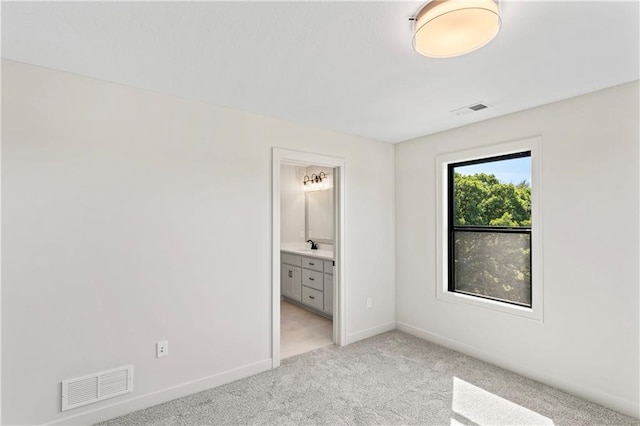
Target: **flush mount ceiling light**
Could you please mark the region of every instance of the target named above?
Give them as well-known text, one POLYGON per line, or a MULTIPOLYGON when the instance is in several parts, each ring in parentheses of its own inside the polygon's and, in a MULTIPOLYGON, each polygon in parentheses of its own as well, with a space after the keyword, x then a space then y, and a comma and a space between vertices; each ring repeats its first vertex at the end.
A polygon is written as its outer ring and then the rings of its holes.
POLYGON ((429 57, 442 58, 458 56, 471 52, 489 43, 497 34, 501 25, 497 0, 432 0, 422 8, 414 19, 415 23, 415 31, 413 39, 413 46, 418 53, 429 57))

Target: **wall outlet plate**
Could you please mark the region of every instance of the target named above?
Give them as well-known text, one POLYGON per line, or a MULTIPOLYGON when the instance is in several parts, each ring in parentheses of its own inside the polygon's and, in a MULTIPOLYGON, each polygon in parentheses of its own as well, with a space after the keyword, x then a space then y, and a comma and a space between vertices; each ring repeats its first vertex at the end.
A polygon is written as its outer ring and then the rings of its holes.
POLYGON ((161 341, 156 343, 156 356, 157 358, 164 357, 168 355, 168 341, 161 341))

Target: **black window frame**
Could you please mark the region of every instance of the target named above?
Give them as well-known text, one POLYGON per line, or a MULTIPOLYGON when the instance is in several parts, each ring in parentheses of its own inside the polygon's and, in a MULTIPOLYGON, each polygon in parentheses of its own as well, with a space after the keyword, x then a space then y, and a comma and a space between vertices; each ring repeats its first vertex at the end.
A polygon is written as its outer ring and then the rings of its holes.
POLYGON ((447 214, 447 225, 448 259, 447 263, 448 267, 448 283, 447 287, 449 292, 456 293, 499 302, 520 307, 533 308, 533 242, 531 232, 531 226, 508 227, 502 226, 455 225, 455 212, 454 208, 455 196, 455 187, 454 182, 455 168, 460 167, 479 164, 508 160, 517 158, 532 157, 531 150, 519 152, 475 159, 452 163, 447 164, 447 201, 448 205, 447 214), (455 286, 455 232, 479 232, 508 233, 525 234, 529 235, 529 263, 530 277, 529 296, 530 304, 520 303, 509 300, 468 292, 457 290, 455 286))

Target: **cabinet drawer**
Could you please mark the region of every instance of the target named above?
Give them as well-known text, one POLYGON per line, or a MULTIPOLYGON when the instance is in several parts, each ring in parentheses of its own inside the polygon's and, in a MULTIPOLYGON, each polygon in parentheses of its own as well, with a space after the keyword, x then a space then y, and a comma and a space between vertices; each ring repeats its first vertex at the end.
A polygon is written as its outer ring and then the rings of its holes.
POLYGON ((323 293, 320 291, 308 287, 302 286, 302 302, 318 310, 322 311, 324 306, 323 293))
POLYGON ((333 265, 333 261, 324 261, 324 273, 333 274, 334 267, 333 265))
POLYGON ((323 261, 320 259, 306 257, 302 257, 302 266, 305 268, 311 269, 322 272, 323 270, 323 261))
POLYGON ((281 252, 281 262, 284 263, 297 266, 301 266, 301 261, 302 257, 300 256, 287 253, 281 252))
POLYGON ((302 268, 302 284, 306 286, 311 287, 320 291, 324 290, 323 289, 323 273, 321 272, 311 270, 302 268))

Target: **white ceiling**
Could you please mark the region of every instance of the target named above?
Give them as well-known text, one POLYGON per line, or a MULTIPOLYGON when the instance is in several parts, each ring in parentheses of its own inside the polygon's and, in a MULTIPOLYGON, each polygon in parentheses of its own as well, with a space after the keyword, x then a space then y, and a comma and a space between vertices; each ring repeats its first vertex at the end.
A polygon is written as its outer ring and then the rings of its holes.
POLYGON ((327 2, 3 2, 2 7, 2 57, 10 59, 296 122, 390 142, 397 142, 639 79, 640 8, 638 1, 506 1, 502 3, 503 28, 494 41, 476 52, 457 58, 431 59, 416 54, 411 47, 411 18, 420 8, 423 2, 327 2), (460 117, 450 111, 480 101, 493 107, 460 117))

